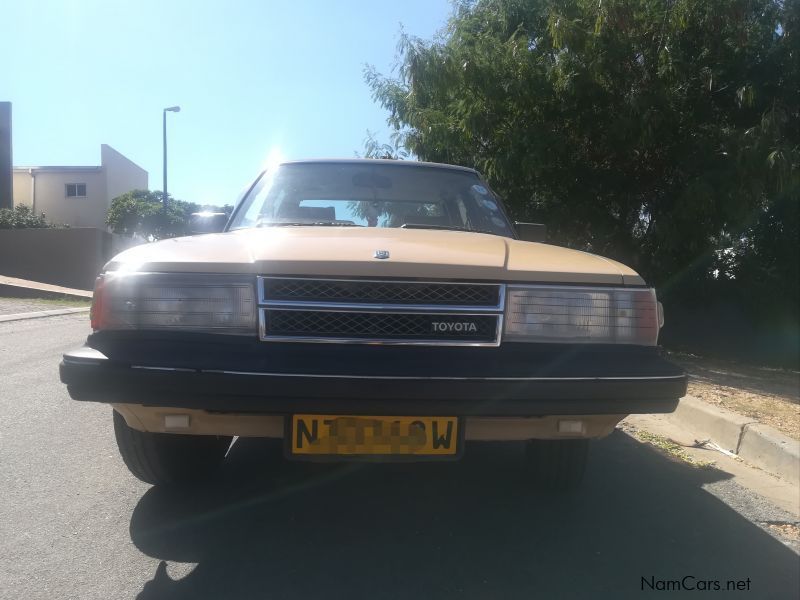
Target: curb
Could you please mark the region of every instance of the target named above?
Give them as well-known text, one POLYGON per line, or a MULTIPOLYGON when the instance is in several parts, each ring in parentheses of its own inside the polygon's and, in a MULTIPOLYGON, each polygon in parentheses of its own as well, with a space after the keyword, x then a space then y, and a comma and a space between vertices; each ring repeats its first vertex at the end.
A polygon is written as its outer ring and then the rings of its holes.
POLYGON ((795 440, 776 430, 752 419, 706 403, 692 396, 687 396, 681 399, 674 413, 666 416, 671 420, 702 438, 709 438, 723 448, 737 455, 747 462, 796 484, 800 484, 800 441, 795 440))
POLYGON ((92 298, 93 294, 92 290, 83 290, 65 287, 63 286, 38 282, 0 274, 0 295, 12 297, 27 298, 45 297, 46 298, 57 298, 65 296, 75 298, 92 298))
POLYGON ((674 413, 669 417, 681 422, 684 426, 695 431, 704 437, 708 437, 727 450, 737 455, 744 427, 752 423, 757 423, 754 419, 745 417, 706 403, 692 396, 687 396, 681 399, 674 413))
POLYGON ((771 427, 761 424, 750 424, 744 429, 742 439, 739 448, 739 455, 745 460, 761 467, 765 470, 776 474, 796 484, 800 484, 800 442, 792 439, 771 427))
POLYGON ((80 308, 71 308, 59 309, 12 314, 10 315, 0 315, 0 322, 7 322, 32 319, 71 314, 89 312, 90 308, 88 307, 82 307, 80 308))

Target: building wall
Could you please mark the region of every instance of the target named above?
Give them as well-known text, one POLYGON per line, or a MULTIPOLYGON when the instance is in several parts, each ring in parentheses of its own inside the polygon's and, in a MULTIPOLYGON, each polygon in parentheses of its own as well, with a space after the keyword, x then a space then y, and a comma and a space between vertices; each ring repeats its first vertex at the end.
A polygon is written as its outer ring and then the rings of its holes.
POLYGON ((49 229, 18 229, 0 230, 0 274, 78 289, 91 290, 96 276, 113 256, 125 249, 140 242, 127 237, 111 234, 106 231, 92 228, 49 229))
MULTIPOLYGON (((91 170, 34 170, 35 183, 28 174, 28 186, 35 185, 35 204, 32 208, 36 214, 44 213, 47 221, 56 225, 65 224, 75 227, 89 227, 104 229, 107 210, 107 199, 105 175, 99 167, 91 170), (66 184, 78 183, 86 185, 86 197, 66 197, 66 184)), ((31 193, 29 188, 26 203, 30 207, 31 193)))
POLYGON ((109 146, 104 143, 101 147, 101 167, 48 167, 16 168, 13 174, 13 205, 25 205, 32 208, 36 214, 44 213, 48 222, 76 227, 90 227, 105 229, 107 212, 113 198, 135 189, 148 189, 148 175, 146 171, 109 146), (66 197, 66 186, 69 182, 86 184, 86 197, 66 197), (32 199, 35 195, 35 206, 32 206, 32 199))
POLYGON ((104 143, 101 147, 101 164, 106 176, 106 190, 109 207, 112 200, 118 196, 129 191, 137 189, 148 190, 148 173, 143 169, 109 146, 104 143))
POLYGON ((13 170, 13 206, 24 205, 30 207, 31 205, 31 177, 27 171, 23 171, 13 170))
POLYGON ((0 209, 5 208, 11 208, 13 205, 13 198, 12 189, 13 185, 12 166, 12 106, 10 102, 0 102, 0 209))

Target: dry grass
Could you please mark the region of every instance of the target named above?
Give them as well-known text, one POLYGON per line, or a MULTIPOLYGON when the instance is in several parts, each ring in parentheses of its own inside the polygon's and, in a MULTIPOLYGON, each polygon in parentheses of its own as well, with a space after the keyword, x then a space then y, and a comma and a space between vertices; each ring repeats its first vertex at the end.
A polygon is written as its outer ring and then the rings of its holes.
POLYGON ((670 359, 682 366, 690 374, 689 394, 709 403, 719 406, 768 425, 796 439, 800 439, 800 372, 796 371, 749 366, 727 361, 707 359, 689 354, 670 353, 670 359))
POLYGON ((800 540, 800 527, 794 523, 768 523, 767 525, 772 531, 781 535, 791 540, 800 540))
POLYGON ((640 441, 648 444, 656 448, 662 452, 676 459, 698 468, 703 468, 715 466, 715 461, 708 461, 698 460, 687 453, 686 448, 680 444, 668 438, 633 426, 629 423, 623 423, 623 430, 632 435, 640 441))
POLYGON ((69 308, 75 307, 76 308, 91 306, 92 300, 91 298, 79 298, 67 296, 56 298, 40 298, 30 299, 30 301, 40 305, 51 306, 54 308, 58 308, 62 307, 69 308))
POLYGON ((12 306, 20 312, 61 308, 74 308, 87 307, 91 306, 92 299, 63 295, 65 296, 50 297, 46 298, 40 297, 35 298, 5 297, 0 296, 0 304, 12 306))

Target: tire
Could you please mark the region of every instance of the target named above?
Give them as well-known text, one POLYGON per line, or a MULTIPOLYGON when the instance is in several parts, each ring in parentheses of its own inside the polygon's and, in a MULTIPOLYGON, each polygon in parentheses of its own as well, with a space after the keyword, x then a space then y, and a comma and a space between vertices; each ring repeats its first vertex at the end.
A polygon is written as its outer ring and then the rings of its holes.
POLYGON ((572 440, 532 440, 528 442, 526 450, 527 466, 529 474, 538 488, 550 491, 568 491, 577 488, 582 481, 587 462, 589 443, 589 439, 576 439, 572 440))
POLYGON ((128 426, 123 416, 116 411, 113 411, 114 430, 118 448, 123 461, 132 474, 145 483, 162 486, 196 481, 211 474, 223 460, 233 438, 226 436, 214 436, 152 433, 139 431, 128 426))

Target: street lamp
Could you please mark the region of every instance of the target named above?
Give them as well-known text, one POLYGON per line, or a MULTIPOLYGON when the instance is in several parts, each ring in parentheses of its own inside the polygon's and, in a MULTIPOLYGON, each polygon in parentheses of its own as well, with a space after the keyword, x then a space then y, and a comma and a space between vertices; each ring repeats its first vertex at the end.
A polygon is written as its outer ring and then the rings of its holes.
POLYGON ((167 211, 168 196, 167 187, 167 123, 166 118, 167 112, 180 112, 180 106, 174 106, 163 109, 163 212, 166 217, 167 211))

